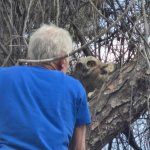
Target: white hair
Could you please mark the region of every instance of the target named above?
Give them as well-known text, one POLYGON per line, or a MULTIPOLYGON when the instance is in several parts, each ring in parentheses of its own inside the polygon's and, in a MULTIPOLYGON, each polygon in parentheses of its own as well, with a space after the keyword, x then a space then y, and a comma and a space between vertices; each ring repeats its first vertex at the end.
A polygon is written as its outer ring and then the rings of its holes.
POLYGON ((45 59, 49 59, 55 57, 64 56, 62 55, 68 54, 71 52, 72 48, 72 40, 70 35, 68 31, 65 30, 54 25, 42 25, 41 27, 34 32, 30 38, 29 44, 28 55, 29 59, 38 60, 45 59))

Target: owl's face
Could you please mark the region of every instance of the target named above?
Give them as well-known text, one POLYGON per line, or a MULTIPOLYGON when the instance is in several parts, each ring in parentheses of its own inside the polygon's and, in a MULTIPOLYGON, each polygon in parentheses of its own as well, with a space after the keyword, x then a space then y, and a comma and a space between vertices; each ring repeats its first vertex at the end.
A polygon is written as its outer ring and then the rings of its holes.
POLYGON ((89 57, 83 57, 79 59, 75 67, 74 73, 73 76, 81 81, 81 82, 85 88, 87 92, 95 91, 93 90, 96 88, 101 88, 103 83, 107 80, 107 78, 114 70, 114 64, 108 64, 100 62, 101 61, 92 56, 87 56, 89 57))
POLYGON ((91 75, 96 73, 97 75, 100 74, 107 74, 107 71, 106 73, 105 69, 107 66, 108 65, 99 61, 99 60, 92 56, 87 56, 89 57, 83 57, 79 59, 75 67, 75 74, 81 75, 79 76, 82 77, 80 76, 85 77, 91 76, 91 75))

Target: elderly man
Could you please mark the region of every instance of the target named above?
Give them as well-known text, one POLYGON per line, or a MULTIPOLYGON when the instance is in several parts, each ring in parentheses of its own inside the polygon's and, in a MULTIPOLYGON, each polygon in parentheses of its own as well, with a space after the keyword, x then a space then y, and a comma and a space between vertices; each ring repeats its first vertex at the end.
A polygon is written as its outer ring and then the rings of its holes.
MULTIPOLYGON (((19 66, 3 68, 0 69, 0 149, 5 150, 67 150, 68 148, 71 150, 85 150, 85 143, 86 125, 91 122, 87 102, 85 91, 79 82, 71 77, 65 75, 69 65, 67 57, 56 61, 37 64, 33 64, 30 66, 19 66)), ((62 56, 68 53, 72 50, 72 41, 69 33, 65 30, 53 25, 44 25, 31 36, 29 44, 28 56, 30 59, 39 60, 62 56)))

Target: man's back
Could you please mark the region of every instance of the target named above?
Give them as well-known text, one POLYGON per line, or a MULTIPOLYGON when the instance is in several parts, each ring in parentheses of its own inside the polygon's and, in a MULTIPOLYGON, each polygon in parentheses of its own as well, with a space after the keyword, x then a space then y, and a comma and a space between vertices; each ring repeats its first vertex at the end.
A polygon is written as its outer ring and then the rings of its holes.
POLYGON ((9 149, 9 146, 11 149, 26 150, 67 150, 68 145, 74 130, 74 126, 78 126, 90 123, 89 112, 86 103, 86 98, 85 92, 82 87, 78 81, 70 77, 59 71, 50 70, 40 67, 10 67, 8 68, 0 69, 0 149, 9 149))

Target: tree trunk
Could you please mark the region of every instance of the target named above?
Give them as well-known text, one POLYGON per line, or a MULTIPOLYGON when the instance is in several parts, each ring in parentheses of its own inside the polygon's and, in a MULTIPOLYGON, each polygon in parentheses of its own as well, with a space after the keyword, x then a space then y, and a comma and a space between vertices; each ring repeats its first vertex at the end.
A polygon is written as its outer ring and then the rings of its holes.
POLYGON ((99 150, 114 138, 118 133, 122 132, 125 128, 136 120, 141 114, 147 110, 147 101, 149 97, 150 83, 150 79, 149 72, 146 67, 146 63, 143 59, 139 58, 137 60, 125 66, 120 70, 122 71, 117 71, 113 74, 109 80, 102 88, 103 89, 96 89, 92 95, 89 99, 89 103, 92 116, 92 124, 88 127, 87 140, 88 145, 88 149, 93 150, 99 150))

